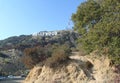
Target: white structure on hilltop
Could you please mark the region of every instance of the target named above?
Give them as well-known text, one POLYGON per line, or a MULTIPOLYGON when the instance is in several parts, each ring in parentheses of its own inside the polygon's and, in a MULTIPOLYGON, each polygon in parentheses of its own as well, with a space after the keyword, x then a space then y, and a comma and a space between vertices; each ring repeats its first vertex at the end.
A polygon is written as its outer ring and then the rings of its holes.
POLYGON ((54 36, 58 34, 58 32, 56 31, 40 31, 42 32, 32 34, 32 36, 54 36))

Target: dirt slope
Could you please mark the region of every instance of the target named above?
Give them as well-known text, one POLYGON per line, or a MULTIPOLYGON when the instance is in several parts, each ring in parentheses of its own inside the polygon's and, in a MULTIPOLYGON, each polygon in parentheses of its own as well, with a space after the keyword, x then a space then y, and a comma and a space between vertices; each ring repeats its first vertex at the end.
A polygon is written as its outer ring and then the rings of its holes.
POLYGON ((74 56, 70 56, 70 60, 66 60, 68 61, 61 63, 63 64, 58 64, 55 68, 51 68, 47 66, 38 64, 38 65, 33 68, 25 80, 24 83, 114 83, 113 79, 114 79, 115 74, 112 72, 112 68, 109 66, 110 62, 111 61, 107 58, 103 57, 98 57, 93 53, 91 53, 91 56, 79 56, 76 52, 74 56))

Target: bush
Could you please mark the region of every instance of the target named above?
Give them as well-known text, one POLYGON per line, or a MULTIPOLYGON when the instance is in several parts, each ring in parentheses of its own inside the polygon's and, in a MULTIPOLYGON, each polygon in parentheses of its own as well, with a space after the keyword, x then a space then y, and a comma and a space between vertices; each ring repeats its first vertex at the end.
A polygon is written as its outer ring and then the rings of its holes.
POLYGON ((70 48, 66 45, 61 45, 63 46, 57 46, 55 50, 54 48, 54 50, 51 57, 47 59, 45 64, 47 64, 45 65, 52 67, 57 65, 55 64, 58 64, 62 61, 64 61, 68 59, 71 52, 70 48))
POLYGON ((59 61, 63 61, 67 59, 71 52, 71 51, 68 45, 62 45, 62 46, 55 44, 57 45, 47 45, 43 47, 39 46, 32 48, 28 48, 24 50, 24 56, 22 58, 23 62, 25 63, 26 67, 31 68, 32 68, 37 64, 40 62, 42 62, 46 60, 46 64, 49 65, 55 64, 61 62, 59 61))
POLYGON ((22 59, 25 64, 28 68, 32 68, 33 67, 38 63, 43 61, 48 57, 51 55, 50 49, 49 51, 48 48, 38 46, 33 48, 28 48, 24 50, 24 54, 25 54, 22 59))

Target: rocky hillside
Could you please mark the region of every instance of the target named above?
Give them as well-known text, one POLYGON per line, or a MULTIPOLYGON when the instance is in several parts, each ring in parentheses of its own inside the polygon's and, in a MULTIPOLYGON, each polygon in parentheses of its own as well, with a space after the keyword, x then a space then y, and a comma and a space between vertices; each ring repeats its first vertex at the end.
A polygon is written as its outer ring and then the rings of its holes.
POLYGON ((25 69, 26 69, 22 61, 21 60, 22 53, 20 51, 13 49, 9 49, 11 50, 0 51, 0 75, 5 75, 3 76, 10 75, 19 75, 23 74, 25 69))
MULTIPOLYGON (((110 60, 106 57, 99 57, 95 54, 97 53, 93 53, 89 54, 92 56, 79 56, 78 52, 76 55, 76 53, 72 56, 69 57, 71 58, 66 61, 56 65, 54 68, 49 67, 45 65, 41 65, 40 63, 33 68, 29 74, 24 82, 25 83, 115 83, 115 79, 119 78, 120 77, 115 78, 115 77, 117 74, 113 72, 113 68, 110 65, 110 60)), ((116 83, 119 83, 117 80, 116 83)))
POLYGON ((13 48, 21 50, 24 50, 26 48, 33 47, 37 45, 41 45, 43 46, 49 44, 55 44, 55 43, 59 44, 63 44, 65 43, 71 46, 72 47, 74 47, 76 45, 75 42, 76 40, 79 36, 79 34, 73 31, 69 30, 60 30, 62 31, 57 31, 57 33, 56 33, 53 31, 42 31, 38 33, 31 35, 22 35, 18 36, 10 37, 4 40, 0 40, 0 50, 12 49, 13 48))
POLYGON ((13 74, 23 73, 23 72, 25 68, 23 62, 22 60, 21 62, 21 59, 24 54, 24 49, 29 48, 34 48, 36 46, 40 46, 44 47, 48 45, 52 46, 52 45, 56 44, 61 45, 65 44, 69 46, 71 48, 76 46, 76 42, 75 42, 79 36, 80 35, 76 33, 76 32, 68 30, 66 31, 67 30, 64 30, 60 31, 42 31, 37 33, 37 35, 33 34, 34 35, 25 35, 10 37, 4 40, 0 40, 0 74, 4 75, 13 74), (9 67, 9 71, 8 69, 9 67))

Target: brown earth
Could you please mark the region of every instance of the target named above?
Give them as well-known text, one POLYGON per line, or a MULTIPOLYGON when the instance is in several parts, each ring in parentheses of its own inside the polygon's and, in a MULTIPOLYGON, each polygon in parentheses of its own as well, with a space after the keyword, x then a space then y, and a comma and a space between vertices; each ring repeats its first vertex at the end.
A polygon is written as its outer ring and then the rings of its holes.
MULTIPOLYGON (((97 53, 93 53, 89 54, 92 56, 80 56, 79 53, 74 53, 74 55, 70 56, 70 59, 66 61, 61 64, 56 65, 56 67, 55 68, 51 68, 47 66, 38 64, 38 65, 35 66, 31 71, 25 80, 24 83, 115 83, 114 78, 116 74, 113 72, 113 68, 110 65, 110 60, 106 57, 102 57, 104 56, 99 57, 95 54, 97 53)), ((118 83, 120 82, 115 82, 118 83)))

